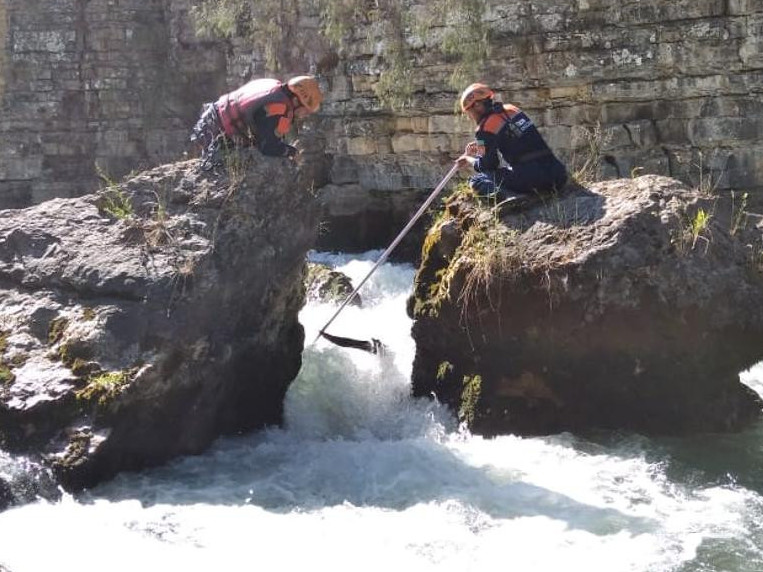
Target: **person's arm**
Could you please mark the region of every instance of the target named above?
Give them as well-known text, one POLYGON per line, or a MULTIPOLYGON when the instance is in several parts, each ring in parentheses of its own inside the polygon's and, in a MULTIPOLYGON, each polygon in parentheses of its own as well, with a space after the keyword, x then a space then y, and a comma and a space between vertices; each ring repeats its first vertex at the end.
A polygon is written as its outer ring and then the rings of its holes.
POLYGON ((480 155, 484 154, 485 149, 483 141, 479 140, 475 140, 470 142, 466 145, 464 153, 459 157, 456 160, 458 167, 462 169, 468 166, 472 166, 472 168, 480 155))
POLYGON ((456 159, 456 164, 457 162, 459 168, 462 169, 468 166, 473 166, 476 161, 476 157, 472 156, 467 153, 464 153, 456 159))
POLYGON ((498 169, 500 162, 498 154, 497 137, 495 134, 483 131, 479 131, 476 138, 483 142, 485 150, 483 155, 477 158, 473 165, 476 172, 492 171, 498 169))
POLYGON ((262 154, 267 156, 288 157, 293 157, 298 153, 298 149, 291 145, 287 144, 282 140, 272 135, 263 137, 258 143, 258 148, 262 154))
POLYGON ((292 157, 298 153, 297 148, 284 142, 283 138, 289 131, 291 127, 291 120, 287 115, 287 109, 285 104, 279 103, 273 103, 265 106, 262 113, 257 115, 256 120, 257 145, 260 152, 267 156, 288 157, 292 157))

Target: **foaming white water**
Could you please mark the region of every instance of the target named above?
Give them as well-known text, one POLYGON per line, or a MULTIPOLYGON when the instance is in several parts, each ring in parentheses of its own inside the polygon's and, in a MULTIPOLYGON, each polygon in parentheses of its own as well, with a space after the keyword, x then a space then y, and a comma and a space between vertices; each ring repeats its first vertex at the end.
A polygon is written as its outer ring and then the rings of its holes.
MULTIPOLYGON (((437 417, 442 425, 451 422, 446 413, 429 402, 415 402, 409 398, 411 367, 414 349, 410 335, 411 322, 405 314, 405 303, 411 288, 414 270, 410 265, 383 265, 361 288, 362 307, 347 305, 327 329, 329 333, 361 340, 379 339, 386 349, 381 356, 355 349, 340 348, 322 338, 316 339, 320 330, 336 312, 337 308, 334 304, 309 304, 301 313, 300 320, 305 328, 307 345, 302 369, 291 387, 285 403, 286 425, 290 431, 303 437, 326 438, 396 438, 422 434, 422 424, 436 428, 431 422, 437 417)), ((381 252, 373 251, 360 258, 353 259, 329 254, 315 254, 313 259, 330 265, 350 278, 354 284, 359 284, 371 270, 381 252)))
MULTIPOLYGON (((392 351, 384 361, 358 350, 338 348, 322 340, 305 350, 304 367, 286 398, 286 427, 220 441, 204 455, 184 458, 152 471, 123 475, 80 498, 30 505, 0 514, 0 562, 13 572, 123 570, 248 571, 276 565, 281 570, 324 568, 350 570, 482 571, 495 568, 533 571, 584 570, 592 572, 734 572, 763 570, 763 503, 754 474, 763 464, 761 427, 727 442, 702 440, 697 459, 686 441, 660 442, 631 435, 584 439, 568 435, 530 439, 507 436, 487 440, 458 430, 451 416, 433 401, 409 399, 408 377, 413 349, 403 305, 413 279, 411 267, 386 265, 362 292, 365 310, 345 309, 329 331, 356 338, 379 337, 392 351), (720 458, 731 446, 735 459, 744 458, 736 475, 726 477, 722 464, 704 465, 710 452, 720 458)), ((309 343, 336 307, 311 305, 301 314, 309 343)), ((331 260, 357 281, 371 268, 376 252, 360 261, 331 260)))
POLYGON ((758 393, 763 396, 763 362, 761 362, 740 374, 740 380, 758 393))

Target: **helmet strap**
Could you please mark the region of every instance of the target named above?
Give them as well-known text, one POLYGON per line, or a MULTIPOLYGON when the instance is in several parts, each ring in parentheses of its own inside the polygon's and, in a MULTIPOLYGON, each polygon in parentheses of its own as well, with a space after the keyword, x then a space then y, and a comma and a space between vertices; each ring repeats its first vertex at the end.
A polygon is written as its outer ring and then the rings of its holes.
POLYGON ((482 112, 480 117, 483 118, 488 114, 489 114, 493 107, 493 98, 488 98, 490 99, 485 99, 475 102, 475 106, 481 103, 482 107, 482 112))

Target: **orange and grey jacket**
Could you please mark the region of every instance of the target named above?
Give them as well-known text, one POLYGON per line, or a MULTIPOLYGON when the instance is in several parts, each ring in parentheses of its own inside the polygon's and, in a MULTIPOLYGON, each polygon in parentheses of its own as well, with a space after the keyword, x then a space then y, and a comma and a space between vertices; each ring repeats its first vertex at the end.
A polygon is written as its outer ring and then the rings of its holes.
POLYGON ((555 157, 531 119, 520 109, 512 105, 495 102, 492 107, 480 120, 476 129, 476 140, 485 146, 485 150, 481 157, 475 162, 474 169, 479 172, 493 171, 499 168, 500 164, 499 151, 508 164, 513 166, 537 159, 550 159, 555 157))
POLYGON ((262 153, 269 156, 291 156, 297 153, 296 148, 283 142, 283 138, 291 129, 294 113, 294 107, 286 85, 275 79, 258 79, 249 82, 236 90, 220 97, 215 104, 221 126, 225 135, 233 139, 242 139, 254 142, 262 153))

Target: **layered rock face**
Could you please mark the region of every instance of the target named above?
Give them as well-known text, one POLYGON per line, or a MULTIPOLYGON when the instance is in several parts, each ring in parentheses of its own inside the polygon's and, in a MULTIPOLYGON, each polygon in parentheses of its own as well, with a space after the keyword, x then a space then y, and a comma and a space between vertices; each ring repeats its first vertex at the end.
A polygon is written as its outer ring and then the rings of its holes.
POLYGON ((497 214, 465 193, 450 199, 445 213, 429 233, 410 306, 417 349, 413 371, 414 394, 435 395, 461 414, 475 431, 487 434, 514 432, 530 434, 610 428, 659 433, 737 430, 760 416, 761 399, 739 381, 738 374, 763 358, 763 218, 742 212, 739 203, 704 195, 668 178, 648 176, 571 189, 561 196, 544 197, 514 213, 497 214))
POLYGON ((99 171, 117 179, 137 170, 177 160, 189 149, 188 136, 202 103, 226 89, 225 72, 227 66, 224 44, 199 41, 190 27, 187 0, 19 0, 0 0, 0 195, 0 208, 26 207, 56 197, 74 197, 97 189, 99 171))
POLYGON ((286 159, 263 158, 256 152, 229 155, 228 165, 221 172, 201 172, 196 160, 171 164, 145 172, 96 194, 74 199, 54 199, 32 208, 0 212, 0 315, 1 333, 0 437, 3 449, 16 453, 39 452, 67 489, 84 488, 123 471, 160 463, 175 455, 199 453, 217 436, 280 423, 285 390, 300 368, 304 333, 296 317, 303 304, 305 257, 317 234, 318 208, 305 172, 286 159))
POLYGON ((632 171, 669 175, 690 184, 749 191, 751 203, 762 204, 763 171, 761 141, 763 62, 761 43, 763 5, 753 0, 604 1, 600 0, 497 1, 452 3, 445 17, 435 9, 443 0, 370 2, 357 18, 344 22, 346 33, 334 44, 319 32, 328 23, 317 14, 314 2, 250 2, 276 8, 278 38, 269 19, 259 19, 271 27, 250 39, 236 36, 214 40, 197 38, 187 15, 191 0, 65 0, 0 0, 0 207, 17 207, 83 192, 82 180, 96 182, 95 164, 115 178, 140 165, 163 163, 187 149, 187 136, 200 104, 253 77, 315 72, 321 77, 327 96, 315 127, 327 135, 326 151, 335 158, 329 183, 322 192, 327 230, 320 239, 325 247, 362 248, 386 246, 414 210, 422 189, 433 188, 470 137, 471 126, 453 111, 459 90, 472 81, 488 81, 504 98, 524 108, 540 127, 557 153, 575 170, 594 148, 601 161, 601 177, 629 177, 632 171), (392 90, 411 97, 408 106, 394 110, 379 97, 380 82, 394 78, 392 90), (371 15, 383 7, 402 16, 398 29, 371 15), (484 35, 490 48, 484 60, 468 56, 470 47, 484 35), (395 68, 395 59, 402 49, 402 64, 395 68))

